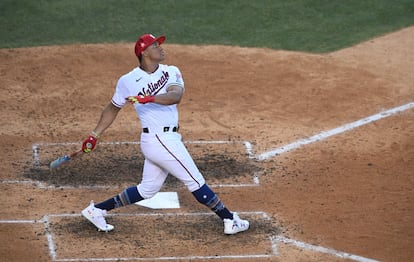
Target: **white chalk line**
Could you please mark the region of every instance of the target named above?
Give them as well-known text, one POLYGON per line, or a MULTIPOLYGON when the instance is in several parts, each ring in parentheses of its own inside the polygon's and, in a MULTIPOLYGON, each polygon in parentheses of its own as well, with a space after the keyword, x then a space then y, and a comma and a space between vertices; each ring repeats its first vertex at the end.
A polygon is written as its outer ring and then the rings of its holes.
MULTIPOLYGON (((65 213, 53 214, 45 215, 41 220, 0 220, 0 224, 22 224, 26 223, 28 224, 43 223, 45 228, 49 251, 50 256, 54 262, 73 261, 132 261, 130 260, 141 261, 186 260, 207 259, 243 259, 266 258, 276 257, 279 256, 278 243, 282 243, 292 245, 302 249, 314 252, 327 254, 341 258, 353 260, 359 262, 378 262, 378 260, 368 258, 340 251, 330 248, 314 245, 282 236, 272 236, 268 239, 272 250, 272 254, 259 254, 210 256, 182 256, 160 257, 153 258, 131 257, 107 258, 57 258, 58 256, 51 227, 50 226, 50 218, 75 217, 81 217, 81 214, 65 213)), ((108 217, 140 217, 169 216, 173 217, 182 216, 211 216, 216 215, 210 212, 186 213, 151 213, 147 214, 143 213, 119 213, 109 214, 108 217)), ((266 212, 260 211, 255 211, 251 212, 239 212, 240 215, 252 215, 261 216, 266 220, 270 220, 270 218, 266 212)))
POLYGON ((279 242, 296 246, 297 247, 307 250, 323 253, 333 255, 340 258, 349 259, 360 262, 378 262, 378 260, 375 260, 359 256, 344 252, 338 251, 334 249, 318 246, 299 241, 291 239, 281 236, 275 236, 271 238, 273 239, 273 241, 279 242))
MULTIPOLYGON (((154 217, 161 216, 165 217, 188 216, 216 216, 216 214, 211 212, 196 212, 192 213, 184 212, 157 213, 156 212, 154 213, 117 213, 107 214, 106 217, 154 217)), ((238 212, 238 214, 243 215, 251 215, 260 216, 265 220, 270 220, 270 218, 267 214, 266 212, 260 211, 241 211, 243 212, 238 212)), ((48 214, 47 216, 48 218, 52 218, 57 217, 57 218, 66 217, 80 217, 83 215, 76 213, 62 213, 60 214, 48 214)), ((38 222, 44 222, 44 219, 40 219, 42 220, 38 220, 38 222)), ((3 220, 0 220, 0 224, 1 222, 3 220)), ((35 221, 37 220, 32 220, 35 221)))
POLYGON ((256 155, 252 155, 252 157, 260 161, 265 160, 270 158, 292 150, 308 144, 323 140, 329 137, 343 133, 364 125, 371 123, 404 111, 414 108, 414 102, 410 102, 410 103, 390 109, 380 113, 346 124, 330 130, 324 131, 320 133, 307 138, 301 139, 295 142, 285 145, 264 153, 256 155))
POLYGON ((39 221, 35 220, 0 220, 0 224, 32 224, 39 223, 39 221))
MULTIPOLYGON (((117 187, 111 186, 101 186, 97 185, 91 186, 64 186, 48 185, 44 183, 39 181, 25 180, 3 180, 2 179, 1 184, 20 184, 28 186, 34 186, 40 189, 79 189, 83 190, 88 189, 106 189, 115 188, 117 187)), ((118 187, 121 188, 121 186, 118 187)))
POLYGON ((49 254, 53 261, 55 261, 57 256, 55 245, 52 233, 50 227, 49 216, 47 215, 45 215, 43 219, 46 233, 46 237, 48 242, 49 252, 49 254))
MULTIPOLYGON (((250 143, 246 141, 233 140, 235 141, 229 140, 196 140, 192 141, 182 141, 186 144, 243 144, 245 145, 250 143)), ((83 143, 80 141, 76 142, 44 142, 32 144, 34 149, 36 148, 39 149, 39 147, 56 146, 65 146, 76 145, 80 145, 83 143)), ((138 145, 141 143, 138 141, 108 141, 104 142, 99 142, 100 145, 138 145)))
MULTIPOLYGON (((64 146, 81 145, 82 142, 50 142, 36 143, 32 145, 33 157, 35 163, 40 163, 39 154, 41 147, 56 146, 64 146)), ((235 141, 213 140, 208 141, 204 140, 196 140, 194 141, 184 141, 185 144, 242 144, 244 145, 249 156, 253 155, 252 154, 252 150, 251 143, 247 141, 239 141, 233 140, 235 141)), ((100 142, 99 145, 138 145, 141 143, 138 141, 110 141, 106 142, 100 142)))
POLYGON ((199 259, 203 259, 203 260, 207 259, 211 260, 216 259, 244 259, 265 258, 269 258, 273 256, 271 255, 264 254, 262 255, 253 255, 245 256, 241 255, 207 256, 197 256, 175 257, 169 257, 147 258, 134 257, 120 258, 98 258, 76 259, 56 259, 53 261, 60 262, 67 262, 88 261, 165 261, 172 260, 183 261, 183 260, 187 261, 191 261, 199 259))
POLYGON ((44 215, 41 220, 0 220, 0 224, 37 224, 41 223, 44 224, 46 238, 48 242, 49 254, 53 261, 56 261, 56 251, 54 242, 52 234, 50 230, 49 223, 49 219, 48 215, 44 215))

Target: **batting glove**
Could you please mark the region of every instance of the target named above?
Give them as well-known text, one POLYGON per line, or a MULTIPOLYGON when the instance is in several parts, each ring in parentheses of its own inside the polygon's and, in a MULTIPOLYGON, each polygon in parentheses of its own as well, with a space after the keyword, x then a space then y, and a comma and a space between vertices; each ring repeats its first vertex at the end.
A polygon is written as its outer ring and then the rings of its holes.
POLYGON ((155 101, 155 97, 150 95, 148 96, 130 96, 127 98, 126 99, 128 102, 133 104, 136 103, 145 104, 150 102, 154 102, 155 101))
POLYGON ((88 153, 92 151, 95 147, 97 143, 98 138, 99 136, 94 132, 92 132, 87 139, 85 139, 82 145, 82 151, 86 153, 88 153))

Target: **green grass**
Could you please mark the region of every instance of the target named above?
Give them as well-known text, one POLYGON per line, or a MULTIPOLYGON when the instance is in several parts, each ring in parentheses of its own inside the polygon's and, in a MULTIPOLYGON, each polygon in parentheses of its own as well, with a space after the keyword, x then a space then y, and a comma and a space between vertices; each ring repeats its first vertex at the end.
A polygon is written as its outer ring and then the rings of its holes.
POLYGON ((0 0, 0 48, 78 43, 123 42, 134 42, 138 35, 148 32, 167 35, 169 43, 196 44, 214 44, 235 45, 249 47, 267 47, 275 49, 295 50, 313 52, 326 52, 340 49, 385 33, 391 32, 414 24, 414 0, 258 0, 223 1, 219 0, 160 0, 148 1, 114 0, 0 0))

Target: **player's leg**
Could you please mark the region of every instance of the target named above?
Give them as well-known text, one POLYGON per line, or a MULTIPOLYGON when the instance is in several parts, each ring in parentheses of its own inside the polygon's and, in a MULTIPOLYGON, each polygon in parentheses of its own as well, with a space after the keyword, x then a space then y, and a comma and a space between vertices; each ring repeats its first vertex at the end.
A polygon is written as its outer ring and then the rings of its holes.
POLYGON ((165 170, 152 161, 147 158, 144 163, 143 172, 141 183, 137 187, 139 192, 143 199, 152 198, 155 194, 159 192, 165 181, 168 175, 168 171, 165 170))
POLYGON ((168 174, 168 173, 160 168, 151 161, 146 159, 144 162, 143 171, 143 177, 141 183, 137 186, 132 186, 126 189, 120 193, 106 200, 95 205, 95 207, 108 211, 117 208, 124 206, 130 205, 145 199, 153 197, 159 191, 163 184, 168 174))
POLYGON ((205 179, 199 171, 181 140, 181 136, 175 132, 167 135, 159 136, 149 144, 142 148, 142 150, 147 159, 151 161, 167 172, 178 178, 178 179, 184 183, 191 192, 199 188, 205 184, 205 179))
POLYGON ((188 151, 180 139, 176 140, 163 139, 163 137, 158 138, 159 143, 157 153, 156 155, 147 157, 153 157, 157 159, 159 165, 165 170, 182 181, 197 200, 197 201, 211 209, 214 212, 224 221, 226 234, 232 234, 243 231, 248 229, 249 225, 248 221, 240 219, 237 214, 229 211, 217 195, 205 182, 205 180, 188 151))
POLYGON ((141 183, 137 186, 132 186, 123 190, 121 193, 95 205, 92 200, 90 205, 82 211, 82 214, 100 230, 105 231, 109 231, 113 229, 113 226, 106 223, 105 216, 107 211, 124 206, 136 203, 146 198, 150 198, 158 192, 167 177, 168 173, 160 168, 149 160, 145 160, 144 164, 143 177, 141 183))
POLYGON ((158 148, 155 155, 145 155, 150 158, 151 158, 155 161, 165 170, 185 184, 188 189, 200 203, 204 204, 217 214, 221 219, 232 219, 233 217, 232 213, 227 209, 215 193, 206 185, 205 180, 188 151, 180 139, 173 140, 171 139, 164 139, 162 136, 158 138, 158 145, 153 145, 151 149, 158 148))
POLYGON ((224 234, 235 234, 247 230, 249 227, 249 221, 240 219, 236 212, 231 212, 227 209, 214 191, 210 189, 210 188, 206 183, 202 187, 192 192, 195 198, 201 203, 208 207, 219 216, 223 220, 224 224, 224 234))

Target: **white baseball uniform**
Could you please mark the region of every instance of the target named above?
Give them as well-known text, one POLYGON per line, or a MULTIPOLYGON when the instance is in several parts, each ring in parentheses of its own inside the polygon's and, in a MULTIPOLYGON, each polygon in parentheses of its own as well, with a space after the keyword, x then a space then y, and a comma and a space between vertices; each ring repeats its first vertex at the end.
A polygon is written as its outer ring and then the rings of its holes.
MULTIPOLYGON (((249 226, 249 222, 238 217, 237 213, 233 213, 227 208, 217 195, 206 183, 183 143, 182 138, 178 132, 178 114, 177 105, 163 105, 155 103, 153 96, 167 93, 169 88, 173 86, 175 91, 178 87, 184 89, 184 82, 178 67, 160 64, 154 73, 147 73, 139 67, 124 75, 119 79, 112 100, 114 106, 121 108, 133 97, 134 105, 142 126, 141 140, 141 149, 145 157, 142 180, 139 185, 127 188, 119 194, 95 205, 93 201, 82 211, 82 215, 102 231, 111 231, 114 227, 106 223, 105 217, 106 211, 134 203, 153 196, 160 190, 168 174, 172 174, 184 183, 198 202, 208 207, 224 221, 224 234, 234 234, 247 230, 249 226), (136 96, 151 96, 143 98, 136 96), (137 103, 142 100, 143 104, 137 103)), ((164 55, 163 50, 159 46, 165 41, 165 35, 157 38, 150 34, 143 34, 137 41, 135 45, 135 53, 141 63, 143 57, 141 53, 151 45, 151 48, 146 55, 157 57, 161 61, 164 55)), ((82 149, 92 150, 97 138, 92 134, 84 142, 82 149), (87 148, 87 143, 92 144, 91 148, 87 148)), ((97 127, 107 127, 107 122, 102 122, 102 117, 97 127)), ((115 111, 109 112, 109 117, 116 117, 115 111)))
MULTIPOLYGON (((191 192, 195 191, 205 184, 205 181, 183 143, 181 136, 178 132, 178 114, 177 105, 163 105, 155 103, 149 103, 143 104, 135 103, 134 105, 143 129, 140 142, 142 152, 145 158, 142 181, 138 186, 138 190, 142 197, 146 198, 150 198, 156 194, 161 188, 164 183, 166 178, 169 173, 173 175, 183 182, 191 192)), ((169 86, 174 85, 184 88, 184 82, 180 70, 174 66, 159 64, 158 70, 150 74, 138 67, 134 69, 120 78, 117 84, 115 92, 112 98, 112 104, 120 109, 127 103, 126 98, 130 96, 145 95, 154 95, 166 93, 169 86)))

